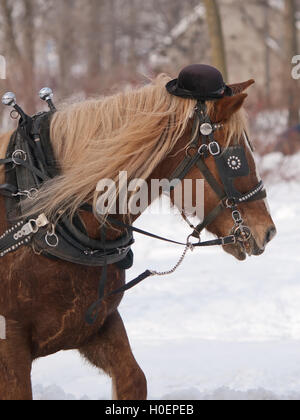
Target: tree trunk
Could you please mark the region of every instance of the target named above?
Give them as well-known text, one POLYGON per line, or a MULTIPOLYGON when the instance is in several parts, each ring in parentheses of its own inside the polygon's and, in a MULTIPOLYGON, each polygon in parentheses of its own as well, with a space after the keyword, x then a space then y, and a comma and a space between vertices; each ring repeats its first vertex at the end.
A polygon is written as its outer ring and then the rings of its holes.
POLYGON ((24 98, 26 110, 29 113, 35 113, 35 100, 36 96, 35 87, 35 47, 34 14, 34 8, 32 0, 24 0, 24 16, 22 21, 23 27, 23 58, 22 62, 23 74, 23 82, 25 98, 24 98))
POLYGON ((298 81, 293 80, 291 76, 291 61, 293 57, 298 54, 297 28, 296 23, 296 4, 295 0, 285 0, 285 15, 286 51, 286 58, 285 69, 288 69, 288 72, 285 71, 287 79, 287 89, 288 101, 289 119, 288 121, 289 127, 299 124, 299 96, 298 81))
POLYGON ((2 17, 4 22, 5 42, 5 50, 7 54, 9 51, 9 56, 15 64, 21 59, 21 53, 16 41, 16 39, 14 31, 14 27, 12 15, 12 7, 7 0, 0 0, 1 10, 2 17))
POLYGON ((264 27, 265 35, 264 33, 265 41, 265 82, 266 102, 269 107, 271 103, 271 53, 270 48, 268 43, 268 39, 270 36, 270 25, 269 21, 270 17, 270 7, 268 3, 267 3, 263 6, 264 8, 264 27))
POLYGON ((88 45, 88 76, 93 82, 99 78, 101 70, 101 49, 102 27, 100 19, 101 14, 102 2, 101 0, 90 0, 89 5, 89 22, 88 45))
POLYGON ((57 50, 59 58, 59 84, 61 96, 65 98, 69 96, 73 92, 72 85, 72 75, 71 73, 73 61, 73 46, 74 48, 73 39, 74 24, 72 18, 73 11, 72 7, 74 6, 72 0, 63 0, 58 5, 58 16, 59 24, 56 36, 57 50))
POLYGON ((109 57, 109 67, 112 69, 117 69, 120 63, 120 59, 119 57, 116 42, 117 44, 117 30, 118 26, 117 13, 117 7, 116 0, 110 0, 108 5, 109 9, 108 11, 109 33, 109 44, 110 48, 109 57))
POLYGON ((216 67, 222 72, 223 76, 226 81, 228 80, 227 63, 226 59, 225 42, 224 38, 219 5, 217 0, 204 0, 206 11, 207 20, 209 31, 211 46, 212 64, 216 67))
POLYGON ((138 16, 137 5, 135 0, 131 0, 129 8, 129 20, 130 24, 129 31, 129 67, 130 71, 134 74, 136 72, 137 68, 137 53, 136 48, 137 34, 138 16))

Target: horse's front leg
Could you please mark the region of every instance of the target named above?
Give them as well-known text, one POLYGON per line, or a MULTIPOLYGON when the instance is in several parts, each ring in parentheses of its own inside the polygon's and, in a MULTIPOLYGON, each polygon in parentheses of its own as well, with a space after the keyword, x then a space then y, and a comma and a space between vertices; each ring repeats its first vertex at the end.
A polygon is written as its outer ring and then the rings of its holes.
POLYGON ((147 398, 147 382, 144 374, 138 365, 132 353, 124 325, 117 310, 107 320, 97 336, 85 346, 79 349, 82 355, 90 361, 94 365, 100 368, 112 378, 113 384, 113 399, 124 400, 143 400, 147 398))
POLYGON ((0 400, 32 400, 31 372, 32 362, 29 339, 26 333, 18 323, 13 321, 6 321, 6 340, 0 340, 0 400))

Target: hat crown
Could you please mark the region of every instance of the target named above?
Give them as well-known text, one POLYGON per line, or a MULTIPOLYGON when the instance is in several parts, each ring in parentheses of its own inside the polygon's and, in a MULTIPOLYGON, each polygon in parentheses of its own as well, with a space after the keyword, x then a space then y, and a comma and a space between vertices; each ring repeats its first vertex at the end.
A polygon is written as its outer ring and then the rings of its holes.
POLYGON ((223 77, 220 71, 214 67, 202 64, 195 64, 186 67, 182 70, 178 78, 169 82, 165 87, 170 94, 184 98, 195 99, 203 101, 210 100, 217 100, 222 98, 225 96, 232 96, 233 92, 231 88, 225 84, 223 77))
POLYGON ((197 64, 188 66, 181 71, 178 78, 178 87, 182 89, 188 90, 192 92, 201 92, 205 94, 212 92, 216 92, 224 87, 225 89, 225 83, 222 76, 221 72, 214 67, 207 65, 197 64))

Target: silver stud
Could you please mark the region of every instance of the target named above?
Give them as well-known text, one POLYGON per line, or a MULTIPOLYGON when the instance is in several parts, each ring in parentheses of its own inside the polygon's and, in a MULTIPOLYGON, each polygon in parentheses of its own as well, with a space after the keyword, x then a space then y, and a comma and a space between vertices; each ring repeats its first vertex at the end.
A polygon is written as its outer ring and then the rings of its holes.
POLYGON ((205 136, 208 136, 212 134, 213 130, 213 129, 212 125, 208 123, 205 123, 201 125, 200 130, 201 134, 205 136))
POLYGON ((11 92, 8 92, 4 94, 2 98, 2 103, 7 106, 15 106, 16 104, 16 98, 15 94, 11 92))
POLYGON ((53 98, 53 93, 52 89, 51 89, 47 87, 46 87, 42 89, 41 89, 39 93, 40 98, 45 101, 52 100, 53 98))

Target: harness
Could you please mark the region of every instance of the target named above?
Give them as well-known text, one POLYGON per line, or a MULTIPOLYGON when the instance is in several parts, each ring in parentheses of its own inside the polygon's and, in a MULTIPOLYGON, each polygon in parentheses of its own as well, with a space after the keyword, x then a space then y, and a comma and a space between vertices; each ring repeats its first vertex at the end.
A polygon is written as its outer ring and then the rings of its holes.
MULTIPOLYGON (((54 156, 49 135, 49 128, 53 111, 38 114, 33 117, 29 117, 23 114, 20 119, 18 128, 11 138, 5 159, 0 160, 0 165, 5 165, 6 175, 6 183, 0 186, 0 193, 6 197, 7 218, 11 226, 0 238, 0 257, 3 257, 25 245, 31 246, 35 253, 54 258, 58 258, 69 262, 87 266, 101 267, 107 264, 117 264, 122 268, 130 268, 133 263, 133 254, 130 247, 134 242, 132 232, 128 232, 118 240, 110 241, 96 240, 89 237, 78 212, 72 220, 64 215, 55 226, 47 218, 44 214, 22 219, 22 215, 25 211, 24 199, 35 199, 42 184, 60 174, 60 169, 54 156), (14 224, 13 220, 20 220, 14 224)), ((81 210, 93 211, 90 206, 85 206, 81 210)))
MULTIPOLYGON (((262 182, 245 194, 240 193, 234 186, 234 179, 249 175, 250 170, 244 149, 239 145, 222 150, 219 144, 214 137, 214 132, 222 127, 222 124, 213 124, 207 115, 205 102, 199 100, 196 108, 192 134, 192 142, 187 151, 186 156, 169 179, 182 181, 191 170, 196 166, 220 199, 219 203, 205 218, 203 222, 196 227, 186 219, 193 231, 186 242, 177 242, 134 227, 120 221, 109 218, 110 223, 127 231, 120 239, 107 242, 105 228, 101 229, 101 241, 92 239, 88 236, 78 211, 72 221, 68 217, 63 215, 55 226, 43 213, 30 219, 22 217, 24 213, 24 199, 35 199, 42 185, 47 181, 56 177, 61 171, 52 149, 49 133, 51 118, 56 110, 52 102, 52 92, 42 90, 41 98, 48 103, 50 111, 38 114, 32 117, 27 116, 16 103, 13 93, 3 96, 3 104, 12 105, 20 117, 18 129, 12 135, 5 159, 0 160, 0 165, 5 165, 6 173, 6 183, 0 186, 0 193, 6 197, 7 217, 11 226, 0 238, 0 258, 24 246, 31 246, 35 253, 86 266, 103 267, 99 288, 99 298, 89 309, 86 316, 87 323, 94 323, 104 298, 104 292, 107 279, 107 266, 115 264, 122 269, 129 269, 133 263, 133 255, 131 247, 134 242, 133 232, 185 247, 183 254, 172 270, 163 273, 147 270, 135 279, 113 292, 109 296, 123 293, 147 278, 156 275, 163 276, 173 273, 183 261, 187 251, 200 247, 233 245, 237 243, 245 244, 251 237, 251 230, 245 225, 238 206, 242 203, 264 199, 267 196, 262 182), (207 227, 227 208, 231 209, 234 225, 230 235, 201 243, 200 234, 207 227), (204 161, 209 155, 213 155, 223 186, 219 184, 204 161), (191 243, 192 237, 198 238, 198 243, 191 243), (13 224, 17 217, 19 221, 13 224), (192 154, 193 149, 196 153, 192 154)), ((93 211, 90 205, 84 205, 80 210, 93 211)))

